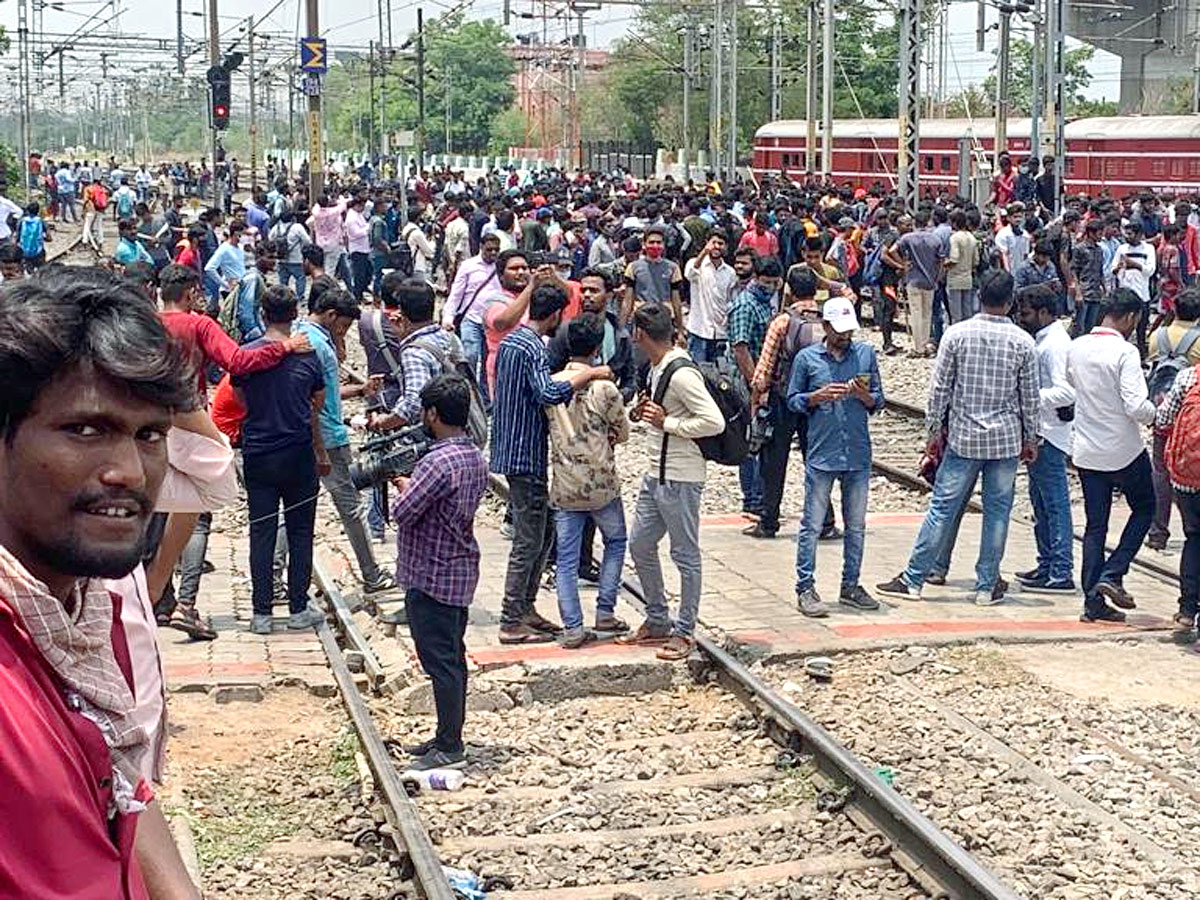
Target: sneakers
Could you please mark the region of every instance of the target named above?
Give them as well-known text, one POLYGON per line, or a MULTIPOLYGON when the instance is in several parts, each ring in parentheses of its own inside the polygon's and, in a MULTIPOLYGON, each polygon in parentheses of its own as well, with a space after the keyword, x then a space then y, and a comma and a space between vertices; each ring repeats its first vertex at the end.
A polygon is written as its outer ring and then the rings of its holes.
POLYGON ((394 576, 389 573, 381 573, 379 580, 371 584, 364 585, 363 590, 363 595, 369 595, 397 588, 397 583, 394 576))
POLYGON ((1000 581, 989 591, 976 591, 974 595, 974 605, 982 607, 998 605, 1005 601, 1005 595, 1007 587, 1007 583, 1000 581))
POLYGON ((1173 618, 1176 634, 1188 635, 1192 632, 1196 630, 1196 614, 1190 613, 1178 612, 1173 618))
POLYGON ((512 523, 506 521, 501 524, 499 530, 500 536, 504 539, 510 541, 513 539, 514 533, 514 527, 512 523))
POLYGON ((1015 573, 1015 579, 1023 584, 1033 581, 1036 581, 1047 577, 1048 573, 1038 567, 1030 570, 1015 573))
POLYGON ((901 574, 890 581, 876 585, 877 590, 883 595, 900 599, 918 601, 923 599, 921 589, 910 586, 904 579, 901 574))
POLYGON ((1115 623, 1123 623, 1126 619, 1125 613, 1119 610, 1110 607, 1105 605, 1091 609, 1086 608, 1080 617, 1080 621, 1086 623, 1106 622, 1115 623))
POLYGON ((521 623, 537 631, 557 636, 563 631, 562 626, 540 615, 536 610, 531 607, 528 613, 522 618, 521 623))
POLYGON ((565 628, 562 632, 559 638, 559 645, 565 649, 577 649, 594 640, 594 636, 584 626, 580 626, 575 628, 565 628))
POLYGON ((627 633, 630 629, 629 625, 623 620, 613 615, 598 615, 595 621, 594 627, 594 631, 607 634, 622 634, 627 633))
POLYGON ((408 766, 408 770, 415 771, 425 771, 437 769, 464 769, 467 764, 466 756, 464 751, 450 752, 434 748, 414 759, 408 766))
POLYGON ((843 536, 843 532, 835 526, 831 526, 822 530, 818 537, 818 541, 825 542, 840 540, 843 536))
POLYGON ((741 534, 757 539, 774 539, 777 532, 765 530, 760 522, 756 522, 741 530, 741 534))
POLYGON ((931 573, 926 575, 923 583, 938 586, 944 586, 946 583, 946 577, 945 573, 931 573))
POLYGON ((436 748, 436 738, 431 738, 418 744, 409 746, 403 748, 405 753, 413 757, 420 757, 425 755, 436 748))
POLYGON ((880 603, 874 598, 859 584, 851 586, 842 586, 839 596, 839 604, 853 609, 867 611, 879 609, 880 603))
POLYGON ((1023 587, 1032 591, 1043 593, 1076 593, 1076 585, 1072 578, 1052 580, 1046 574, 1035 578, 1019 579, 1023 587))
POLYGON ((257 635, 268 635, 272 633, 273 629, 273 617, 269 615, 264 615, 254 614, 251 619, 250 632, 257 635))
POLYGON ((550 643, 556 639, 554 634, 538 630, 524 623, 511 626, 501 626, 499 634, 499 642, 506 645, 517 644, 550 643))
POLYGON ((797 606, 800 612, 807 617, 818 618, 828 617, 829 613, 828 609, 813 586, 797 592, 797 606))
POLYGON ((291 630, 302 630, 314 627, 325 622, 325 617, 323 612, 310 605, 300 612, 291 614, 288 620, 287 627, 291 630))
POLYGON ((1106 581, 1099 581, 1094 588, 1094 594, 1118 607, 1125 609, 1132 609, 1136 608, 1133 598, 1119 585, 1106 581))
POLYGON ((1145 540, 1145 545, 1148 549, 1161 552, 1167 549, 1169 534, 1162 532, 1151 532, 1145 540))

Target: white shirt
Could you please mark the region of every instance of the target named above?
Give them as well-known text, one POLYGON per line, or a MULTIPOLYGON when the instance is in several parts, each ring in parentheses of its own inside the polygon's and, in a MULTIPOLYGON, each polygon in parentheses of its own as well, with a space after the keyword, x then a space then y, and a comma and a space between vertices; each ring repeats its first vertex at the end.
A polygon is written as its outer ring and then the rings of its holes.
POLYGON ((1111 271, 1116 274, 1116 283, 1118 288, 1127 288, 1134 291, 1144 302, 1150 302, 1150 281, 1156 269, 1156 252, 1153 246, 1144 241, 1136 245, 1121 242, 1111 262, 1111 271), (1127 257, 1141 265, 1140 269, 1131 268, 1118 272, 1118 266, 1121 260, 1127 257))
POLYGON ((737 276, 735 271, 728 263, 716 268, 706 252, 701 258, 694 257, 685 263, 684 274, 691 285, 691 300, 687 320, 687 328, 690 333, 705 339, 724 339, 727 334, 728 310, 737 285, 737 276))
POLYGON ((469 224, 459 215, 449 222, 444 229, 445 242, 444 247, 445 257, 448 264, 457 259, 465 259, 470 255, 469 246, 469 224))
POLYGON ((1010 225, 1006 225, 997 232, 995 239, 996 246, 1004 255, 1004 259, 1010 272, 1014 272, 1025 260, 1029 254, 1029 241, 1024 232, 1015 229, 1010 225))
POLYGON ((21 207, 7 197, 0 196, 0 241, 5 241, 9 239, 13 231, 6 222, 11 214, 16 217, 19 222, 24 213, 21 207))
POLYGON ((1149 398, 1137 348, 1113 329, 1099 327, 1073 341, 1067 357, 1067 381, 1075 390, 1075 405, 1073 461, 1077 467, 1109 472, 1122 470, 1146 450, 1141 426, 1154 422, 1156 410, 1149 398))
POLYGON ((434 249, 419 226, 411 222, 405 226, 403 237, 410 249, 413 259, 414 274, 428 274, 429 262, 434 253, 434 249))
POLYGON ((1067 359, 1073 342, 1061 322, 1055 321, 1038 331, 1035 337, 1039 379, 1040 433, 1044 439, 1069 456, 1072 451, 1072 423, 1060 420, 1057 409, 1075 404, 1075 392, 1067 380, 1067 359))

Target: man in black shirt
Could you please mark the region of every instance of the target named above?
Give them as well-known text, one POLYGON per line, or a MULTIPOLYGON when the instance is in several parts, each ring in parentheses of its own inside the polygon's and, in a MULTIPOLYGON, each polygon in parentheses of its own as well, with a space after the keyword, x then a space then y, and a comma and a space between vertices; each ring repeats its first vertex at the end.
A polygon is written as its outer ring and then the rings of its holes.
MULTIPOLYGON (((308 603, 319 474, 328 474, 329 464, 316 419, 324 402, 324 373, 316 354, 291 354, 273 369, 232 378, 235 389, 247 412, 242 428, 242 452, 250 521, 250 561, 253 613, 250 630, 258 635, 272 632, 273 559, 279 507, 282 501, 288 545, 288 570, 289 628, 297 630, 311 627, 323 620, 323 614, 308 603)), ((266 328, 264 337, 246 346, 251 349, 272 341, 288 341, 297 312, 297 300, 290 288, 276 285, 266 291, 260 303, 266 328)))

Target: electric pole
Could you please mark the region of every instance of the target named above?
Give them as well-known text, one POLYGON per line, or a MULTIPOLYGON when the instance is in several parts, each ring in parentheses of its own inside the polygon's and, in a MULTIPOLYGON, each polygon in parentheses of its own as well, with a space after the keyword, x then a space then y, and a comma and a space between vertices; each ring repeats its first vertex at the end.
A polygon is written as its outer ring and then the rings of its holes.
MULTIPOLYGON (((309 150, 309 202, 314 205, 324 189, 322 96, 317 92, 309 92, 308 101, 307 127, 309 150)), ((319 18, 319 0, 306 0, 306 17, 307 35, 314 37, 320 35, 319 18)))
POLYGON ((711 157, 710 164, 714 172, 720 174, 723 170, 721 164, 723 131, 721 125, 723 107, 722 100, 722 56, 724 36, 722 9, 722 0, 715 0, 712 39, 712 60, 710 98, 710 133, 709 142, 711 157))
POLYGON ((375 41, 370 41, 369 46, 369 65, 368 69, 369 79, 370 111, 370 127, 368 131, 368 155, 371 156, 375 153, 376 141, 375 135, 376 123, 375 69, 375 41))
POLYGON ((31 108, 30 99, 31 83, 29 25, 28 19, 29 9, 29 0, 18 0, 18 39, 21 142, 23 161, 24 183, 23 187, 27 198, 32 196, 30 188, 31 122, 31 108))
POLYGON ((1065 162, 1065 42, 1063 12, 1064 0, 1047 0, 1050 35, 1049 44, 1054 59, 1048 70, 1050 90, 1049 96, 1052 114, 1051 126, 1053 137, 1055 193, 1053 212, 1057 215, 1061 207, 1061 198, 1064 194, 1065 162))
POLYGON ((770 118, 773 122, 781 118, 781 81, 782 59, 782 24, 778 16, 773 18, 770 42, 770 79, 769 96, 770 118))
POLYGON ((416 144, 417 172, 419 177, 424 168, 425 135, 425 45, 423 7, 417 7, 417 45, 416 54, 418 106, 418 126, 416 130, 416 144))
POLYGON ((728 170, 727 181, 731 183, 736 182, 737 172, 738 137, 738 49, 739 39, 738 18, 739 4, 738 0, 731 0, 730 21, 730 52, 729 101, 728 170))
POLYGON ((832 179, 833 167, 833 103, 834 65, 834 15, 833 0, 824 0, 823 62, 822 73, 822 174, 827 180, 832 179))
POLYGON ((1012 7, 1000 5, 999 40, 993 147, 994 171, 1000 172, 1000 156, 1007 151, 1007 122, 1010 103, 1010 43, 1012 7))
POLYGON ((176 17, 177 21, 176 40, 177 68, 178 74, 182 76, 185 72, 184 49, 183 12, 183 0, 176 0, 176 17))
MULTIPOLYGON (((210 66, 216 67, 221 65, 219 38, 218 0, 209 0, 208 7, 209 51, 210 66)), ((210 121, 211 143, 211 174, 213 206, 217 207, 221 206, 221 202, 219 180, 217 176, 218 154, 218 132, 215 122, 210 121)))
POLYGON ((692 61, 695 37, 694 25, 688 13, 684 36, 683 55, 683 105, 682 116, 684 163, 684 175, 685 185, 691 176, 691 138, 690 115, 692 71, 692 61))
POLYGON ((899 53, 900 57, 899 104, 899 138, 897 162, 898 193, 908 212, 915 210, 920 195, 918 154, 919 150, 921 50, 921 0, 901 0, 899 15, 899 53))
POLYGON ((1043 47, 1045 40, 1043 6, 1042 0, 1034 0, 1033 17, 1034 36, 1031 60, 1030 149, 1030 158, 1041 156, 1041 120, 1043 112, 1043 98, 1045 88, 1043 74, 1044 52, 1043 47))
POLYGON ((257 118, 256 105, 255 26, 255 18, 251 15, 248 19, 248 38, 249 42, 248 61, 249 93, 249 140, 251 196, 255 195, 257 191, 258 153, 257 118))
POLYGON ((808 0, 806 37, 805 114, 807 128, 805 158, 805 167, 806 177, 811 178, 816 168, 816 152, 817 130, 815 117, 817 104, 816 69, 817 64, 816 45, 816 35, 818 24, 817 0, 808 0))

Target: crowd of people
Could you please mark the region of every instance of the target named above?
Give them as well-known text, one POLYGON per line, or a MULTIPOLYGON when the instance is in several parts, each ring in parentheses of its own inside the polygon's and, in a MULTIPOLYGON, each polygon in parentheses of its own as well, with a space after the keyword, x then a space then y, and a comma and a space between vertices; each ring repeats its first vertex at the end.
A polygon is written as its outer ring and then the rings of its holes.
MULTIPOLYGON (((1197 211, 1179 197, 1073 198, 1006 160, 985 205, 946 195, 909 210, 882 186, 637 182, 623 173, 411 173, 404 184, 354 170, 314 198, 284 172, 232 211, 213 206, 187 222, 180 197, 159 213, 134 193, 131 215, 117 211, 119 244, 99 268, 45 264, 42 210, 5 207, 0 221, 0 417, 6 436, 0 451, 0 691, 1 833, 12 852, 0 868, 0 895, 75 896, 82 883, 110 885, 107 896, 195 897, 153 797, 167 731, 155 625, 217 638, 197 606, 213 512, 246 498, 254 633, 308 629, 324 619, 309 597, 318 494, 327 491, 354 555, 363 593, 409 629, 435 694, 437 733, 411 750, 414 768, 462 767, 467 674, 464 633, 480 575, 474 520, 491 474, 507 481, 509 551, 498 640, 579 648, 599 636, 655 648, 663 660, 689 656, 703 592, 699 508, 713 460, 738 466, 746 541, 776 539, 791 452, 803 457, 804 507, 795 545, 796 605, 808 617, 831 614, 815 583, 821 541, 844 541, 837 605, 864 612, 880 606, 861 580, 870 490, 871 417, 886 405, 876 348, 863 324, 869 310, 885 353, 933 358, 923 453, 933 497, 906 567, 876 592, 916 603, 926 584, 945 583, 966 503, 982 479, 983 516, 973 602, 986 607, 1006 599, 1001 569, 1019 465, 1027 466, 1038 556, 1016 575, 1027 591, 1081 594, 1083 622, 1119 622, 1135 603, 1123 580, 1141 543, 1165 547, 1174 505, 1184 528, 1178 628, 1194 634, 1200 601, 1200 409, 1194 364, 1200 359, 1197 211), (355 467, 354 430, 399 442, 419 426, 424 448, 411 468, 378 476, 355 467), (643 622, 619 619, 616 600, 627 555, 646 596, 643 622), (645 449, 636 496, 624 497, 616 449, 637 434, 645 449), (1077 584, 1068 464, 1083 485, 1086 525, 1077 584), (1123 494, 1131 512, 1115 550, 1105 546, 1114 493, 1123 494), (681 585, 676 611, 669 609, 659 551, 665 539, 681 585), (351 326, 367 359, 364 379, 345 377, 351 326), (593 619, 584 614, 579 581, 599 584, 593 619), (546 585, 553 583, 559 622, 537 608, 546 585), (395 534, 395 565, 381 559, 389 528, 395 534), (835 483, 841 495, 840 529, 831 502, 835 483), (404 607, 385 601, 403 587, 404 607)), ((83 188, 84 217, 104 218, 94 165, 83 188)))

